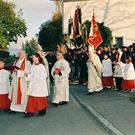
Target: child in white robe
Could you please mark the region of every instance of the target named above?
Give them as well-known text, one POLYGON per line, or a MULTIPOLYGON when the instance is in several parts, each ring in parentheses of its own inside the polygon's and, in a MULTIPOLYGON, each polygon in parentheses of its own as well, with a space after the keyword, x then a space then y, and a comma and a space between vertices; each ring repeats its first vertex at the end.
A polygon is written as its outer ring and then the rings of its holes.
POLYGON ((112 64, 111 60, 106 53, 104 56, 104 60, 102 62, 102 84, 104 88, 112 88, 114 86, 113 77, 112 64))
POLYGON ((5 109, 3 110, 7 109, 6 110, 10 108, 10 103, 11 103, 9 99, 8 100, 8 96, 10 88, 10 84, 9 77, 10 73, 6 70, 4 68, 4 63, 5 65, 4 59, 0 59, 0 109, 5 109))
POLYGON ((124 70, 124 75, 121 87, 122 87, 123 90, 129 90, 127 91, 134 90, 135 90, 135 70, 132 62, 132 58, 130 57, 128 57, 126 61, 126 64, 124 70))
POLYGON ((38 53, 36 53, 36 54, 32 56, 32 59, 34 63, 33 64, 31 68, 30 79, 30 81, 28 91, 28 100, 26 108, 26 112, 28 112, 24 115, 27 117, 31 117, 35 114, 34 113, 38 112, 37 116, 41 116, 46 114, 46 110, 48 107, 48 103, 47 99, 48 93, 47 84, 46 77, 47 79, 47 74, 43 64, 42 63, 42 59, 38 53))

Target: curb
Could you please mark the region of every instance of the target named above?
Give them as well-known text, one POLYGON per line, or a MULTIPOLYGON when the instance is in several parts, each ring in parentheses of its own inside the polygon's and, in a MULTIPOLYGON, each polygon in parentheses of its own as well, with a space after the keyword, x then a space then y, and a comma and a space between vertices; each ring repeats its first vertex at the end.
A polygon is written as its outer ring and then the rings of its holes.
POLYGON ((99 113, 91 107, 87 105, 85 105, 82 101, 78 100, 80 99, 76 94, 75 96, 74 92, 71 92, 71 93, 78 103, 89 113, 94 117, 92 118, 95 118, 97 122, 99 122, 104 129, 111 135, 125 135, 120 131, 113 125, 99 113))

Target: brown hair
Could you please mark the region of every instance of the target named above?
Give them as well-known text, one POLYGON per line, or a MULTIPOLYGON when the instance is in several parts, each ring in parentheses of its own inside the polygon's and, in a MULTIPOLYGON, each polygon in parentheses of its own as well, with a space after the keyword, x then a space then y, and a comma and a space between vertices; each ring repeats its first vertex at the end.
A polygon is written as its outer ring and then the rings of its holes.
POLYGON ((1 58, 0 57, 0 61, 4 63, 5 63, 5 59, 1 58))
POLYGON ((44 65, 43 59, 42 59, 38 53, 33 54, 38 58, 39 62, 44 65))
POLYGON ((132 58, 133 57, 129 56, 127 57, 128 61, 132 62, 132 58))

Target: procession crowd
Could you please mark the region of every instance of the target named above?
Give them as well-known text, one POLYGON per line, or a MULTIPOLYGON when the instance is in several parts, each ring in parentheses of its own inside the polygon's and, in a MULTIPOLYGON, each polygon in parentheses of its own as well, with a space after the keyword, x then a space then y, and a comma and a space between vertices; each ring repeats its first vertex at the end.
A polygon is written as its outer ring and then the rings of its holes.
MULTIPOLYGON (((16 60, 15 61, 13 65, 9 66, 5 66, 5 61, 4 59, 0 59, 0 109, 8 112, 14 114, 17 112, 22 112, 24 113, 24 117, 31 117, 35 115, 37 116, 41 116, 46 114, 46 110, 48 107, 48 98, 47 98, 50 94, 50 78, 48 62, 44 55, 44 52, 40 50, 38 52, 31 56, 31 60, 30 61, 26 58, 26 54, 24 50, 20 50, 18 54, 18 59, 16 60), (10 77, 12 78, 10 84, 10 77)), ((64 59, 64 56, 62 52, 58 51, 57 52, 55 58, 56 58, 55 63, 52 67, 51 70, 51 75, 54 79, 55 85, 54 84, 54 89, 52 103, 55 107, 56 106, 60 103, 61 104, 67 104, 68 101, 69 103, 69 87, 68 80, 70 69, 68 62, 64 59)))
MULTIPOLYGON (((100 47, 95 50, 95 52, 99 58, 100 59, 99 66, 101 61, 102 68, 101 66, 101 71, 99 71, 99 74, 101 74, 102 82, 103 87, 115 88, 119 90, 123 90, 122 89, 126 90, 135 89, 135 84, 129 87, 128 86, 130 85, 128 81, 128 83, 124 83, 122 84, 123 79, 134 80, 135 78, 134 72, 135 62, 135 44, 132 45, 128 47, 124 46, 120 48, 116 47, 111 48, 109 47, 100 47), (111 80, 110 81, 110 82, 107 81, 111 80)), ((70 64, 71 70, 71 74, 70 78, 72 81, 77 79, 79 80, 79 84, 85 84, 88 80, 88 70, 89 72, 88 65, 88 61, 89 57, 88 50, 85 46, 85 48, 75 51, 69 53, 66 59, 70 64)), ((94 60, 95 62, 97 61, 95 60, 94 60)))
POLYGON ((66 54, 60 50, 55 52, 49 51, 45 57, 43 50, 40 50, 32 56, 30 62, 26 57, 26 53, 21 49, 18 54, 18 58, 13 65, 6 67, 4 59, 0 59, 0 109, 11 112, 9 113, 24 112, 24 117, 40 116, 45 115, 48 107, 48 97, 50 94, 50 84, 54 82, 54 88, 53 93, 52 104, 55 106, 67 104, 69 101, 69 79, 72 83, 78 81, 78 85, 87 84, 88 91, 87 95, 95 94, 93 93, 97 92, 101 92, 104 88, 108 89, 112 89, 116 88, 118 91, 122 90, 125 92, 135 91, 135 46, 134 44, 128 47, 116 48, 104 47, 100 47, 95 50, 92 46, 82 48, 78 50, 68 50, 66 54), (11 75, 11 84, 9 79, 11 75))

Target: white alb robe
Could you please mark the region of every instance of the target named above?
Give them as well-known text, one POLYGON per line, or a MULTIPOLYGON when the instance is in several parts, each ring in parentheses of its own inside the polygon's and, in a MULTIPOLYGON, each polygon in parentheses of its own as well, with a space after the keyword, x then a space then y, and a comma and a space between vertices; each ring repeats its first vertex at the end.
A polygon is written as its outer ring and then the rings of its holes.
POLYGON ((10 89, 10 83, 9 79, 10 73, 4 69, 3 69, 1 70, 0 71, 0 94, 8 94, 10 89))
POLYGON ((88 92, 92 92, 91 93, 95 91, 96 92, 98 92, 102 90, 103 89, 102 84, 101 77, 101 73, 102 65, 98 56, 94 53, 93 53, 91 57, 90 56, 90 60, 87 62, 88 70, 88 92), (92 59, 93 63, 91 61, 92 59))
POLYGON ((46 77, 47 79, 47 74, 43 64, 35 65, 34 63, 31 68, 30 75, 30 81, 28 89, 28 94, 29 96, 38 97, 44 97, 48 96, 48 91, 46 77))
POLYGON ((106 61, 105 58, 102 62, 102 76, 105 77, 109 77, 113 75, 112 68, 112 63, 110 59, 108 58, 106 61))
POLYGON ((130 62, 129 64, 125 64, 124 70, 124 74, 123 79, 126 80, 135 80, 135 71, 133 63, 130 62))
POLYGON ((64 59, 60 59, 62 60, 58 60, 54 65, 52 69, 51 73, 54 78, 54 90, 52 103, 57 103, 57 104, 63 101, 69 102, 69 79, 68 81, 70 70, 69 63, 64 59), (61 72, 62 74, 61 76, 57 74, 54 75, 55 68, 61 68, 61 72))
MULTIPOLYGON (((25 112, 27 102, 28 96, 27 98, 28 86, 28 79, 25 75, 25 73, 29 74, 31 67, 31 66, 30 62, 25 59, 25 68, 23 72, 22 70, 21 73, 14 71, 13 72, 11 86, 11 90, 9 94, 9 99, 11 100, 11 104, 10 109, 13 111, 21 112, 25 112), (21 88, 21 92, 22 96, 21 100, 21 104, 17 104, 17 100, 18 84, 18 75, 21 79, 20 78, 21 88)), ((13 65, 18 67, 20 68, 24 60, 24 59, 20 60, 20 59, 13 65)))
POLYGON ((112 76, 117 77, 120 78, 118 77, 122 78, 123 76, 124 68, 123 64, 125 63, 121 62, 121 58, 123 53, 122 51, 119 55, 117 63, 118 62, 120 64, 115 65, 114 68, 114 75, 112 76))
POLYGON ((50 81, 49 68, 48 62, 46 58, 44 57, 42 57, 44 64, 45 70, 46 68, 47 78, 46 77, 47 82, 48 94, 49 96, 50 94, 50 81))

